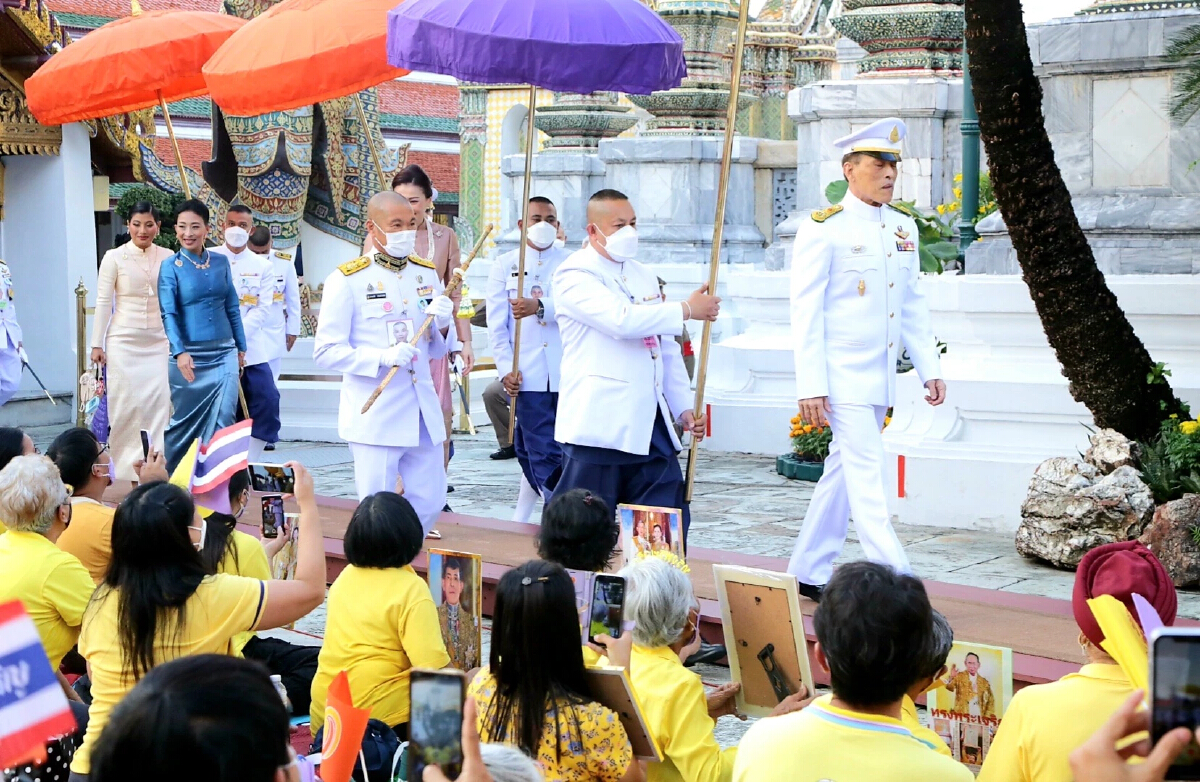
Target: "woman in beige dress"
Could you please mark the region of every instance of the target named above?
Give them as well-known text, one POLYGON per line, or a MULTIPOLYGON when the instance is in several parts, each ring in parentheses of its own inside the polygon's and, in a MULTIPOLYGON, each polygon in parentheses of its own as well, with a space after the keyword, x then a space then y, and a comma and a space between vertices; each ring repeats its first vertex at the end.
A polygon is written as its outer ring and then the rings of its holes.
POLYGON ((168 379, 169 345, 165 334, 157 296, 157 284, 161 262, 171 255, 171 251, 153 243, 160 230, 160 218, 149 202, 140 202, 135 205, 129 221, 131 241, 107 252, 100 265, 95 315, 91 341, 91 362, 107 366, 107 393, 110 428, 109 445, 118 480, 137 481, 132 464, 142 457, 140 430, 147 430, 154 448, 163 449, 163 434, 170 419, 171 401, 168 379))

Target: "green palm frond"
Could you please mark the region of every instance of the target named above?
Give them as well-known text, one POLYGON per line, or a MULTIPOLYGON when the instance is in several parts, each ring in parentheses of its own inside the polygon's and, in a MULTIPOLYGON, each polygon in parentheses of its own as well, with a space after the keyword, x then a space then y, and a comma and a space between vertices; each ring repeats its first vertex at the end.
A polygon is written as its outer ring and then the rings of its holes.
POLYGON ((1165 59, 1182 66, 1182 70, 1174 80, 1174 89, 1169 109, 1172 120, 1179 124, 1187 123, 1200 109, 1200 25, 1192 25, 1182 30, 1178 36, 1171 41, 1165 53, 1165 59))

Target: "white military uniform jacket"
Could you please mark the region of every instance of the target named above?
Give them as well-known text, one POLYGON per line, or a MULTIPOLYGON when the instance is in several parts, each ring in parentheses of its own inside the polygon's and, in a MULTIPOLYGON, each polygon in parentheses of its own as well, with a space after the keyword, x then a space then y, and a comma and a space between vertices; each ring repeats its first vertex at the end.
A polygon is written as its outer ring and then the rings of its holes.
POLYGON ((275 349, 267 327, 274 288, 274 267, 266 257, 253 252, 246 247, 236 254, 225 244, 215 250, 225 255, 229 258, 234 287, 239 298, 240 312, 247 345, 245 364, 249 366, 265 363, 275 357, 275 349))
POLYGON ((272 360, 282 357, 286 352, 286 335, 298 336, 300 332, 300 301, 298 283, 292 253, 272 250, 266 255, 273 268, 270 303, 263 331, 267 335, 272 349, 267 360, 272 360))
POLYGON ((22 330, 17 320, 12 287, 12 278, 10 269, 5 262, 0 261, 0 350, 10 349, 14 350, 23 340, 22 330))
POLYGON ((661 410, 676 447, 681 447, 672 425, 692 404, 688 378, 678 343, 672 338, 682 333, 684 321, 680 302, 663 303, 655 273, 638 261, 614 262, 600 255, 590 245, 563 260, 553 279, 556 313, 563 346, 559 400, 555 436, 559 442, 613 449, 636 455, 647 455, 656 415, 661 410))
POLYGON ((927 303, 919 289, 918 229, 913 219, 890 206, 872 207, 848 192, 840 205, 815 212, 798 230, 793 253, 791 280, 791 321, 798 399, 828 396, 831 403, 861 403, 884 406, 894 405, 896 364, 901 345, 905 347, 923 383, 940 377, 939 355, 933 335, 927 303))
POLYGON ((446 356, 447 342, 440 329, 432 326, 417 344, 420 355, 410 364, 402 367, 366 415, 360 410, 391 367, 379 367, 380 356, 400 338, 408 342, 425 321, 424 307, 444 289, 434 269, 410 261, 400 273, 366 256, 339 266, 325 281, 314 344, 314 362, 319 368, 343 372, 339 412, 339 436, 349 442, 381 446, 414 447, 420 444, 420 418, 433 443, 445 441, 442 409, 433 385, 428 359, 446 356))
MULTIPOLYGON (((552 277, 562 263, 570 254, 567 250, 553 247, 543 251, 527 247, 524 292, 527 298, 538 298, 543 306, 543 317, 529 316, 522 320, 520 363, 522 378, 521 391, 559 391, 562 346, 552 290, 552 277)), ((501 379, 512 371, 515 322, 509 300, 516 297, 519 265, 519 248, 500 256, 492 265, 486 290, 488 335, 493 358, 501 379)))

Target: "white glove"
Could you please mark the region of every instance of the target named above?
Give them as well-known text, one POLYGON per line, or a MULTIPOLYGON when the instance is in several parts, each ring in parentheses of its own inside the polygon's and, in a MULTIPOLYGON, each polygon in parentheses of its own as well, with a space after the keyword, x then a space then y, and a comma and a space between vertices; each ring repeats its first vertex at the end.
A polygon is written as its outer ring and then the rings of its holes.
POLYGON ((432 299, 425 309, 425 314, 435 317, 440 322, 444 325, 446 320, 450 318, 454 313, 454 304, 450 298, 444 295, 440 295, 432 299))
POLYGON ((27 353, 23 346, 18 348, 18 354, 22 362, 29 364, 29 358, 27 353))
POLYGON ((417 348, 406 343, 400 343, 387 349, 381 354, 379 363, 381 367, 403 366, 412 362, 419 353, 417 348))

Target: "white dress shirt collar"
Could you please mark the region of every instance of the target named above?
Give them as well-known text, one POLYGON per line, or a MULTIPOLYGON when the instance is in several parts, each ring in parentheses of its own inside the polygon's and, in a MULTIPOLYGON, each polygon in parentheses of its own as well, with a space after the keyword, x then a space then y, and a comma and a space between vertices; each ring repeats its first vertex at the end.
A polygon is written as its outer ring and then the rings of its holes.
POLYGON ((857 197, 848 190, 841 203, 845 211, 848 215, 872 222, 883 222, 882 210, 883 206, 872 206, 857 197))

